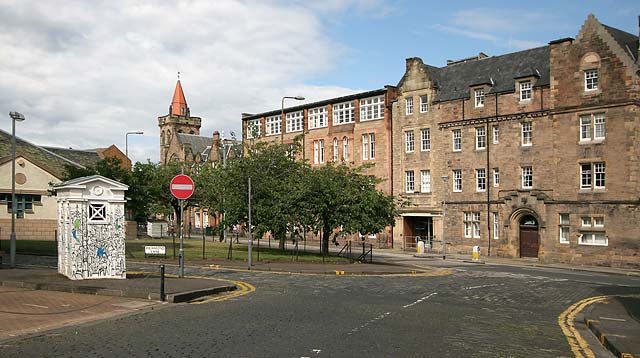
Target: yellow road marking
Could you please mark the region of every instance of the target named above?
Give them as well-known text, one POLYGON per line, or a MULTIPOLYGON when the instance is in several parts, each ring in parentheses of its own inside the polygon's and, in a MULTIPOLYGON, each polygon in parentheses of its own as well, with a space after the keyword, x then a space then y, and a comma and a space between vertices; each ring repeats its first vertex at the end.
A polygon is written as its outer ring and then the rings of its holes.
POLYGON ((591 350, 588 344, 580 334, 573 324, 576 315, 582 311, 585 307, 594 303, 606 300, 609 296, 597 296, 584 299, 575 303, 568 308, 559 316, 558 321, 563 333, 566 337, 569 345, 576 358, 595 358, 595 354, 591 350))
MULTIPOLYGON (((255 291, 257 289, 252 285, 245 282, 225 279, 219 278, 214 278, 203 276, 183 276, 186 278, 194 278, 211 280, 222 281, 234 284, 239 288, 233 291, 228 291, 232 293, 213 297, 209 299, 204 300, 195 302, 190 302, 190 304, 199 304, 216 301, 222 301, 237 297, 242 296, 255 291)), ((154 276, 158 276, 158 274, 154 273, 139 271, 130 271, 126 273, 133 274, 154 276)), ((177 278, 180 276, 173 274, 165 274, 165 277, 177 278)))

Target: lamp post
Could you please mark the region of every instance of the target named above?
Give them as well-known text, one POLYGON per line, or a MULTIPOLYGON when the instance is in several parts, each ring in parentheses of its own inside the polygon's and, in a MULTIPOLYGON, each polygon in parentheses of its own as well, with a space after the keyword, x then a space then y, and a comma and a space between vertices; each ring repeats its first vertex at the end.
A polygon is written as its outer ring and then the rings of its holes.
POLYGON ((15 193, 15 173, 16 151, 15 122, 18 121, 20 122, 25 120, 24 115, 18 112, 10 112, 9 114, 12 119, 12 171, 11 175, 12 191, 11 190, 12 197, 11 224, 10 247, 10 267, 15 268, 16 243, 15 222, 15 218, 17 209, 17 205, 15 193))
MULTIPOLYGON (((282 99, 281 111, 282 121, 286 120, 285 119, 284 109, 284 105, 285 99, 292 99, 300 101, 305 100, 305 97, 299 96, 283 96, 282 99)), ((281 143, 283 143, 283 140, 284 128, 281 127, 281 143)))
POLYGON ((128 154, 128 136, 131 134, 141 135, 145 133, 142 131, 129 131, 131 132, 127 132, 125 138, 125 154, 127 158, 128 159, 129 159, 128 154))
POLYGON ((443 244, 443 260, 447 259, 446 258, 446 234, 445 236, 446 230, 445 222, 446 216, 446 192, 448 176, 443 174, 442 178, 443 184, 443 224, 442 222, 443 228, 442 238, 443 244))

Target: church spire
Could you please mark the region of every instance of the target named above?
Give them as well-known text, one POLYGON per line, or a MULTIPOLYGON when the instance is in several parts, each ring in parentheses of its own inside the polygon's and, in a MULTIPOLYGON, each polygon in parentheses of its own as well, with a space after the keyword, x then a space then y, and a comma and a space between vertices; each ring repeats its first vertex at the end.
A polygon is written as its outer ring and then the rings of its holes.
POLYGON ((182 87, 179 78, 178 80, 175 89, 171 105, 170 115, 178 115, 187 116, 189 115, 189 111, 182 87))

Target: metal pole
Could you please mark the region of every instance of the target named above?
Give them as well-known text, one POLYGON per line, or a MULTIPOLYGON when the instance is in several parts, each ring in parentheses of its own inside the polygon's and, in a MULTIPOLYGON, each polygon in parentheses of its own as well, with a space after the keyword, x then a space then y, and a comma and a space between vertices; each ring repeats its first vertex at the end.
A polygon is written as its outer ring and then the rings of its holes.
POLYGON ((443 233, 442 237, 443 243, 443 260, 447 259, 446 258, 446 205, 446 185, 448 177, 446 176, 442 176, 443 182, 443 233))
POLYGON ((160 297, 161 301, 165 302, 165 265, 163 264, 161 265, 160 266, 160 297))
POLYGON ((184 277, 184 266, 185 262, 184 257, 184 248, 183 244, 184 238, 184 212, 183 199, 179 200, 180 208, 181 221, 180 224, 180 245, 179 254, 180 268, 180 272, 179 277, 182 278, 184 277))
POLYGON ((128 137, 129 133, 126 133, 125 136, 125 155, 128 159, 128 137))
POLYGON ((251 270, 252 266, 252 230, 251 225, 252 227, 251 205, 251 177, 249 177, 248 180, 248 234, 249 232, 248 239, 248 269, 251 270))
POLYGON ((16 242, 15 223, 15 219, 17 207, 15 191, 15 172, 16 150, 15 123, 16 122, 14 118, 12 118, 12 171, 11 175, 12 195, 11 225, 10 248, 10 268, 15 268, 16 242))

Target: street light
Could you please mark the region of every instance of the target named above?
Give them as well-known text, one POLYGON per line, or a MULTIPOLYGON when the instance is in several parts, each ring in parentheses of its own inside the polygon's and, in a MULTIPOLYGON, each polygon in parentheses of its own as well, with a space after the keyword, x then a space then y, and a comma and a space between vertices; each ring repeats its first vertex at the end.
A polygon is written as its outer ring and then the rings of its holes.
POLYGON ((15 123, 18 121, 20 122, 25 120, 24 115, 18 112, 10 112, 9 114, 12 119, 12 172, 11 176, 12 190, 12 199, 11 222, 10 249, 10 267, 15 268, 16 243, 15 222, 15 216, 17 209, 17 204, 15 194, 15 172, 16 150, 15 123))
POLYGON ((443 228, 442 238, 443 244, 443 260, 447 259, 446 258, 446 235, 445 237, 446 229, 445 225, 446 211, 446 192, 448 176, 443 174, 442 178, 443 182, 443 224, 442 222, 443 228))
MULTIPOLYGON (((284 111, 284 105, 285 99, 292 99, 300 101, 305 100, 305 97, 299 96, 283 96, 282 99, 282 103, 281 110, 282 120, 286 119, 285 118, 284 111)), ((281 127, 281 143, 283 143, 284 128, 281 127)))
POLYGON ((131 132, 127 132, 125 138, 125 154, 127 158, 128 159, 129 159, 128 154, 128 136, 131 134, 141 135, 145 133, 142 131, 129 131, 131 132))

